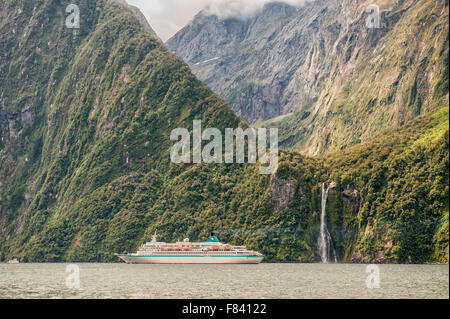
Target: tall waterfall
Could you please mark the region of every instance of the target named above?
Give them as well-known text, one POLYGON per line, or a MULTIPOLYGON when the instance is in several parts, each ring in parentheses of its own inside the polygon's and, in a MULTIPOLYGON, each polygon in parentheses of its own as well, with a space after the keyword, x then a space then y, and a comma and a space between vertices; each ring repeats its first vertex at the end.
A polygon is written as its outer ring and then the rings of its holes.
POLYGON ((323 263, 329 263, 330 261, 337 262, 336 253, 333 244, 332 239, 327 227, 326 218, 326 208, 328 196, 329 187, 324 183, 322 185, 321 215, 320 218, 320 232, 318 242, 318 246, 321 259, 323 263))

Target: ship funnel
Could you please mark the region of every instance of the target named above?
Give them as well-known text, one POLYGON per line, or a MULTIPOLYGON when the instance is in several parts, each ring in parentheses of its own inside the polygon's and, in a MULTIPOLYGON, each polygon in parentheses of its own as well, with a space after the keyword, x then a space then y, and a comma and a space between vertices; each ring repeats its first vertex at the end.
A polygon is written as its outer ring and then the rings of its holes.
POLYGON ((201 243, 220 243, 220 242, 217 236, 214 236, 216 235, 212 232, 210 236, 208 241, 204 242, 201 243))

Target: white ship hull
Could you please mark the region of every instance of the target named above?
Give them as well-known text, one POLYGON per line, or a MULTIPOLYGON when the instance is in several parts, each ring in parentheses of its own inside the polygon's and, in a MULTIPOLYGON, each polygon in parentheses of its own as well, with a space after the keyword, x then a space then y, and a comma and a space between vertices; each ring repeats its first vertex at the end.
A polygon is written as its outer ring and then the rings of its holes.
POLYGON ((262 256, 194 256, 190 257, 182 256, 148 256, 126 255, 116 255, 120 258, 127 263, 132 264, 257 264, 261 263, 264 257, 262 256))

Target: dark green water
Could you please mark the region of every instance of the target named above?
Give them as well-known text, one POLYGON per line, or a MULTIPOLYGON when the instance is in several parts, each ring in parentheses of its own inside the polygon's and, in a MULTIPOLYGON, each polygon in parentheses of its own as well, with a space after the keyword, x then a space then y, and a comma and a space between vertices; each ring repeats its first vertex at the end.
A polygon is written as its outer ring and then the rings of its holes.
MULTIPOLYGON (((66 272, 67 264, 0 264, 0 298, 176 298, 235 298, 278 298, 287 299, 320 298, 449 298, 449 265, 379 265, 380 288, 371 289, 367 287, 366 265, 332 264, 271 264, 249 265, 142 265, 79 263, 79 289, 69 288, 66 283, 68 276, 73 276, 74 272, 66 272)), ((74 282, 69 280, 69 286, 74 282)))

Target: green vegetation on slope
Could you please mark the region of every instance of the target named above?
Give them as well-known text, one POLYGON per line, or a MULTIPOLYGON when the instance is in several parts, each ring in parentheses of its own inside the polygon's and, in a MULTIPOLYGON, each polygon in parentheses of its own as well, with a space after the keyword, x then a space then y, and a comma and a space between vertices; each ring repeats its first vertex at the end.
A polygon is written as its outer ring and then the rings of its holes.
POLYGON ((190 23, 167 42, 168 47, 189 62, 195 73, 230 104, 237 114, 253 124, 279 127, 281 146, 309 155, 330 154, 375 137, 395 127, 400 127, 416 117, 427 113, 448 102, 449 76, 448 54, 449 8, 447 1, 414 0, 395 1, 377 0, 314 0, 298 8, 280 3, 270 3, 260 12, 244 21, 200 14, 190 23), (369 4, 380 6, 380 28, 371 28, 367 26, 369 4), (215 62, 201 63, 216 57, 215 62))
POLYGON ((383 251, 384 257, 388 260, 423 262, 431 260, 443 262, 448 261, 448 222, 444 220, 449 208, 449 170, 449 109, 447 105, 437 112, 413 121, 400 130, 394 131, 377 138, 373 141, 349 149, 343 152, 327 157, 327 162, 332 172, 330 177, 344 187, 348 185, 356 186, 361 192, 360 209, 358 213, 359 237, 357 245, 360 252, 370 255, 377 251, 383 251), (447 247, 444 243, 447 235, 447 247), (439 228, 437 237, 433 238, 439 228))
POLYGON ((333 181, 327 208, 330 228, 340 261, 419 262, 446 262, 448 256, 448 107, 419 118, 404 128, 325 158, 310 158, 291 152, 281 152, 278 172, 273 176, 260 175, 255 165, 173 165, 169 160, 171 130, 178 127, 192 128, 193 119, 201 119, 204 126, 220 128, 246 126, 231 111, 222 100, 194 77, 184 62, 170 53, 158 40, 144 29, 132 13, 111 1, 80 1, 82 23, 79 32, 64 28, 64 10, 68 2, 47 0, 30 9, 31 1, 8 1, 0 6, 2 41, 0 48, 0 74, 5 81, 0 85, 0 119, 2 138, 0 149, 0 260, 18 257, 23 261, 116 261, 113 253, 134 251, 157 230, 163 241, 179 240, 187 236, 194 240, 202 240, 214 229, 223 241, 247 245, 264 253, 269 261, 318 261, 316 246, 319 228, 320 186, 323 181, 333 181), (26 36, 10 33, 12 29, 25 31, 26 36), (36 47, 49 51, 44 54, 36 54, 36 47))
MULTIPOLYGON (((78 211, 91 196, 106 193, 105 189, 125 179, 130 185, 140 185, 140 179, 170 179, 169 167, 170 131, 178 127, 189 127, 194 119, 201 119, 204 125, 221 128, 238 126, 242 124, 219 98, 193 76, 181 59, 169 53, 159 40, 143 29, 134 15, 120 5, 109 1, 86 1, 79 4, 83 17, 80 30, 67 30, 64 25, 64 10, 69 2, 47 1, 40 3, 28 16, 24 15, 31 3, 7 1, 2 8, 2 15, 7 15, 6 21, 18 25, 4 25, 2 31, 11 38, 6 37, 3 56, 2 78, 9 79, 2 87, 2 132, 5 147, 1 151, 0 175, 2 251, 32 260, 61 260, 71 243, 83 242, 82 234, 78 234, 78 228, 87 232, 91 226, 99 236, 108 230, 102 226, 116 215, 120 225, 120 216, 128 216, 123 210, 129 202, 117 203, 117 210, 104 198, 102 202, 108 204, 87 212, 93 218, 77 221, 78 211), (61 51, 49 52, 49 55, 34 55, 28 60, 22 61, 29 50, 53 43, 61 51), (9 85, 19 76, 10 69, 17 64, 37 71, 23 74, 24 85, 9 85), (6 30, 27 26, 32 21, 30 29, 37 28, 36 34, 26 34, 20 42, 13 42, 17 35, 6 30), (21 94, 22 89, 29 98, 26 109, 15 97, 21 94), (44 21, 53 27, 49 31, 34 25, 33 21, 44 21), (24 121, 20 114, 29 114, 29 121, 24 121), (14 19, 19 12, 24 19, 14 19), (45 64, 44 59, 54 60, 45 64), (162 170, 165 176, 158 176, 162 170)), ((153 191, 142 201, 148 202, 162 190, 146 182, 144 189, 153 191)), ((118 191, 110 195, 114 202, 127 199, 118 191)), ((183 169, 179 168, 172 173, 176 175, 183 169)), ((90 244, 98 246, 98 238, 90 244)), ((98 256, 90 254, 91 259, 98 256)), ((139 233, 138 224, 135 231, 139 233)))

